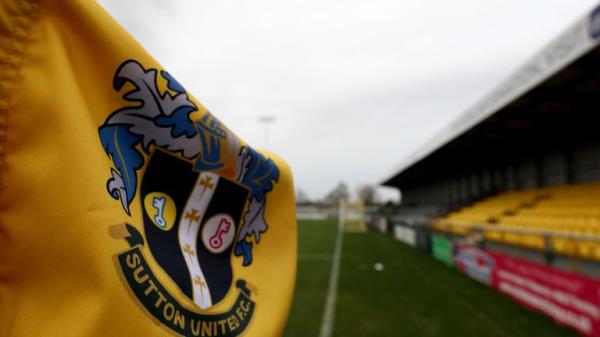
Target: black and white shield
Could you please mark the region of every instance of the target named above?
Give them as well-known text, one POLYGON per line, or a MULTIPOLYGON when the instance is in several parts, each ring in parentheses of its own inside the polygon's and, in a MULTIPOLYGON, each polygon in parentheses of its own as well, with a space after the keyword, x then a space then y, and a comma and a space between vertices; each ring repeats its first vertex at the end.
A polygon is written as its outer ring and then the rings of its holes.
POLYGON ((191 299, 199 308, 208 308, 222 300, 230 288, 233 278, 231 262, 232 251, 236 243, 242 216, 248 196, 248 191, 238 184, 211 172, 193 172, 193 164, 168 153, 158 150, 153 153, 141 182, 141 195, 145 236, 154 259, 171 278, 185 295, 191 299))

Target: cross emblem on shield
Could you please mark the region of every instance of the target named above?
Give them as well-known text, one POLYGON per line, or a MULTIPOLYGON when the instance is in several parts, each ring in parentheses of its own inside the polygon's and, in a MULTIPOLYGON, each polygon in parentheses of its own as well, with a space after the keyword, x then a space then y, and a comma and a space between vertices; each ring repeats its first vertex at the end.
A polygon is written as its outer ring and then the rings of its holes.
POLYGON ((147 194, 158 192, 168 195, 174 201, 177 214, 173 226, 167 231, 158 227, 151 219, 153 215, 144 210, 144 229, 147 242, 154 259, 169 276, 184 294, 200 308, 206 309, 222 300, 232 285, 233 275, 231 264, 232 252, 236 243, 241 220, 248 196, 248 190, 236 183, 211 172, 194 172, 192 164, 164 151, 156 150, 152 155, 141 183, 141 191, 142 201, 147 194))

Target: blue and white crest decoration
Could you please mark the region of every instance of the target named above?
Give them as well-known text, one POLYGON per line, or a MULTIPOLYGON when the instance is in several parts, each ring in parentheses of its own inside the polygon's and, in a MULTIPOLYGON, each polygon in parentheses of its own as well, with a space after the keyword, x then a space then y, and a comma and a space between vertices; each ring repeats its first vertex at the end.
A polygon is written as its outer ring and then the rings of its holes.
POLYGON ((113 164, 107 184, 107 190, 114 199, 119 200, 125 213, 131 215, 130 207, 135 198, 138 185, 138 173, 144 166, 149 156, 158 149, 193 162, 193 170, 197 172, 212 172, 226 177, 248 189, 247 207, 240 224, 241 228, 234 247, 234 255, 243 257, 243 266, 252 265, 252 250, 254 243, 259 244, 261 237, 268 229, 265 217, 266 194, 273 189, 274 185, 279 179, 279 170, 273 161, 243 143, 208 112, 204 113, 191 101, 183 87, 167 72, 154 69, 147 69, 135 60, 127 60, 117 70, 113 80, 113 87, 118 93, 126 87, 133 87, 122 95, 129 104, 113 112, 99 128, 100 139, 103 147, 113 164), (167 89, 161 91, 158 84, 159 80, 165 80, 167 89))

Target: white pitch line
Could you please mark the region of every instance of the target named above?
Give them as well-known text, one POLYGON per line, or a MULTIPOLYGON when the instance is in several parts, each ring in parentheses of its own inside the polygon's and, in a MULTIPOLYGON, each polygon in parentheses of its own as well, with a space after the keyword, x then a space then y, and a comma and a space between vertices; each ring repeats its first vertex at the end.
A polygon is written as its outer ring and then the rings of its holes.
POLYGON ((340 217, 333 258, 327 295, 320 330, 319 337, 331 337, 333 332, 333 327, 335 314, 337 291, 341 256, 341 252, 343 240, 343 217, 340 217))

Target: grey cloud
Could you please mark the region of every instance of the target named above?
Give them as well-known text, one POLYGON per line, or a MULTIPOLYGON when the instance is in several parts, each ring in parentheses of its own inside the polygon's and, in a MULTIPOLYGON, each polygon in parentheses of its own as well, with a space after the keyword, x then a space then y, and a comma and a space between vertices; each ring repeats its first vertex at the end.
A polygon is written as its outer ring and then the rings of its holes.
POLYGON ((361 1, 318 0, 192 1, 100 0, 102 4, 197 98, 241 137, 258 146, 264 145, 263 130, 256 120, 259 115, 270 114, 277 119, 271 130, 271 149, 286 158, 294 170, 297 184, 312 196, 320 196, 342 179, 353 185, 378 181, 403 159, 455 118, 597 1, 523 0, 409 0, 403 1, 383 0, 361 1))

